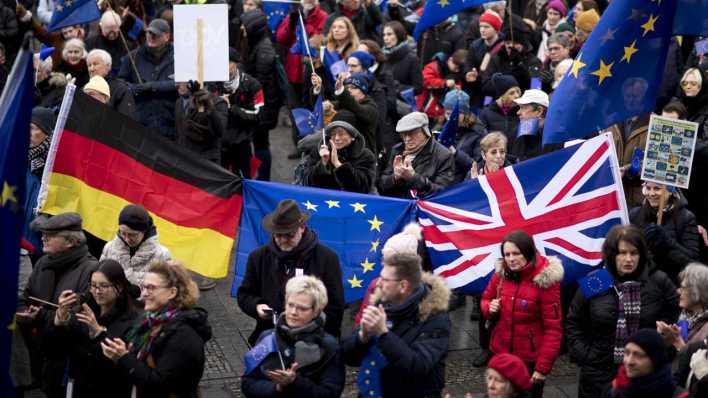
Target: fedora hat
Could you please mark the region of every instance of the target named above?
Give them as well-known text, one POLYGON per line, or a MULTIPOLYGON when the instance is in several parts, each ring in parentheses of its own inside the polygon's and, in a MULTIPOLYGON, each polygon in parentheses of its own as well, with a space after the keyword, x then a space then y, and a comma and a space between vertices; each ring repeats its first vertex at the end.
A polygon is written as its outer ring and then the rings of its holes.
POLYGON ((309 219, 310 215, 306 212, 302 212, 295 201, 291 199, 287 199, 279 202, 277 208, 263 219, 263 225, 265 229, 271 233, 289 233, 294 231, 306 221, 309 219))

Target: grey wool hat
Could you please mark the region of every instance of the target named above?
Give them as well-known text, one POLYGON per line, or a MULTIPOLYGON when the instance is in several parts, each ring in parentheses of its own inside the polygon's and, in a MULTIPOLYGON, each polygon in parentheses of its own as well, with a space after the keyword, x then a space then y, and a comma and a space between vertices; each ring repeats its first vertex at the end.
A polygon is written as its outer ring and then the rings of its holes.
POLYGON ((335 121, 331 123, 325 127, 325 133, 328 137, 334 129, 338 127, 342 128, 348 132, 354 139, 358 138, 361 134, 354 126, 349 123, 345 121, 335 121))
POLYGON ((396 128, 396 132, 400 133, 404 132, 408 132, 420 128, 422 128, 426 134, 430 137, 429 122, 428 116, 424 113, 420 112, 411 112, 400 119, 397 123, 396 128))

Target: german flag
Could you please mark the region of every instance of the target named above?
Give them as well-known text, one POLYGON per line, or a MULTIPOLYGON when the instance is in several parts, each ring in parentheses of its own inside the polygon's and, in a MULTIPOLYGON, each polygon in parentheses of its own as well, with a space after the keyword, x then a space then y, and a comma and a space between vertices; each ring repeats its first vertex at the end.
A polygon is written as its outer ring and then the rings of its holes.
POLYGON ((122 208, 131 203, 143 205, 152 215, 162 244, 170 250, 173 256, 194 271, 209 277, 220 278, 227 275, 230 256, 237 231, 242 205, 240 178, 149 130, 138 123, 77 91, 59 140, 53 165, 49 175, 47 197, 41 211, 51 215, 74 210, 83 216, 85 230, 106 241, 116 237, 118 216, 122 208))

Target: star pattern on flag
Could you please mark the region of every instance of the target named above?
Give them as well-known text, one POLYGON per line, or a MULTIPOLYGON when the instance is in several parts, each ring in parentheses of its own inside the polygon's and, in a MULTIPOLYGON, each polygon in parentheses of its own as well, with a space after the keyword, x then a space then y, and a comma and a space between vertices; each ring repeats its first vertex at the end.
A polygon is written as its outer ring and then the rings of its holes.
POLYGON ((380 240, 378 239, 369 243, 371 244, 370 252, 376 252, 380 244, 380 240))
POLYGON ((582 68, 586 66, 586 64, 581 61, 582 54, 581 52, 573 62, 573 64, 569 73, 575 77, 576 79, 578 78, 578 74, 582 68))
POLYGON ((363 280, 357 278, 356 274, 355 273, 352 277, 347 280, 350 285, 351 288, 360 288, 364 287, 362 285, 363 280))
POLYGON ((65 0, 64 3, 65 7, 71 7, 73 3, 73 0, 65 0))
POLYGON ((364 262, 360 263, 363 269, 363 272, 366 273, 372 271, 373 271, 375 265, 376 264, 369 261, 368 257, 366 258, 365 258, 364 262))
POLYGON ((357 202, 349 205, 352 206, 355 213, 358 212, 366 213, 365 210, 366 204, 362 204, 362 203, 357 202))
POLYGON ((447 0, 438 0, 438 5, 442 8, 443 8, 448 5, 449 5, 449 1, 447 0))
POLYGON ((645 16, 641 9, 637 9, 633 8, 631 10, 631 15, 626 19, 629 20, 639 20, 645 16))
POLYGON ((55 8, 56 10, 56 11, 60 12, 60 13, 64 11, 64 6, 61 4, 56 4, 55 8))
POLYGON ((602 44, 606 44, 607 42, 615 39, 614 35, 617 31, 619 29, 608 29, 608 30, 602 38, 601 37, 602 44))
POLYGON ((641 25, 641 27, 644 31, 642 35, 643 38, 649 31, 655 31, 655 24, 659 18, 658 14, 655 18, 653 15, 649 15, 648 19, 645 23, 641 25))
POLYGON ((384 222, 379 220, 375 214, 374 217, 374 218, 370 220, 367 220, 371 226, 370 230, 372 231, 377 230, 375 231, 381 232, 380 228, 384 223, 384 222))
POLYGON ((597 85, 601 85, 606 78, 611 77, 612 77, 611 68, 613 67, 614 63, 614 62, 610 63, 609 65, 605 64, 604 60, 601 59, 599 69, 596 70, 590 73, 592 75, 598 76, 599 80, 597 85))
POLYGON ((5 181, 3 184, 2 191, 0 195, 0 199, 1 207, 5 207, 7 204, 9 202, 17 205, 18 203, 15 192, 16 192, 17 187, 9 184, 5 181))
POLYGON ((319 206, 314 204, 308 200, 307 201, 302 203, 307 209, 307 210, 316 211, 317 211, 317 208, 319 206))
POLYGON ((637 52, 639 51, 636 47, 636 40, 634 40, 629 47, 624 47, 624 54, 620 62, 625 61, 628 63, 631 61, 631 57, 637 52))
POLYGON ((324 202, 328 205, 328 208, 334 208, 332 207, 341 208, 339 203, 341 202, 332 200, 328 200, 324 202))

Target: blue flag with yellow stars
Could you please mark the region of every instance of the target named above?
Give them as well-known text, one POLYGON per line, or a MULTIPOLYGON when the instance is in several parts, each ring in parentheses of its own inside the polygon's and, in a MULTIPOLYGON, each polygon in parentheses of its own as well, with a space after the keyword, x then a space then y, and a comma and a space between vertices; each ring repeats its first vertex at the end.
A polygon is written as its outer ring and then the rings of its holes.
POLYGON ((324 122, 323 99, 322 95, 320 93, 312 111, 305 108, 296 108, 291 110, 298 132, 300 138, 313 133, 324 128, 324 122))
POLYGON ((588 274, 584 277, 578 280, 578 284, 586 300, 602 293, 610 289, 614 286, 614 279, 607 269, 603 267, 588 274))
POLYGON ((673 33, 676 35, 684 34, 685 35, 708 35, 708 0, 678 0, 677 9, 674 24, 673 33))
POLYGON ((583 137, 634 116, 653 110, 661 82, 672 32, 677 0, 625 0, 611 2, 580 51, 573 64, 553 94, 544 127, 543 144, 559 143, 583 137))
POLYGON ((289 14, 290 10, 290 2, 267 1, 263 3, 263 10, 267 18, 269 27, 271 32, 275 33, 278 27, 284 18, 289 14))
POLYGON ((311 216, 306 224, 317 234, 320 242, 337 253, 342 273, 345 301, 351 302, 362 298, 370 281, 379 275, 381 268, 381 249, 388 238, 401 230, 409 223, 415 220, 415 201, 348 192, 250 180, 243 180, 243 208, 240 222, 234 281, 232 287, 232 295, 235 296, 245 274, 248 256, 255 249, 268 243, 271 238, 269 234, 262 226, 262 219, 277 207, 278 202, 285 199, 294 199, 303 211, 307 211, 311 216))
POLYGON ((49 32, 58 30, 64 27, 87 23, 98 19, 102 16, 98 6, 96 0, 56 0, 54 9, 50 23, 47 28, 49 32))
POLYGON ((32 52, 25 47, 18 55, 0 98, 0 227, 2 234, 0 241, 0 327, 0 373, 2 380, 0 387, 0 396, 10 397, 15 396, 12 382, 9 377, 12 337, 16 307, 19 263, 20 241, 24 217, 22 206, 24 196, 29 140, 29 130, 33 105, 34 79, 32 52))
POLYGON ((413 35, 417 41, 419 40, 421 33, 427 29, 443 21, 449 17, 456 14, 465 9, 476 7, 484 3, 489 2, 493 0, 428 0, 425 4, 423 13, 414 30, 413 35))

